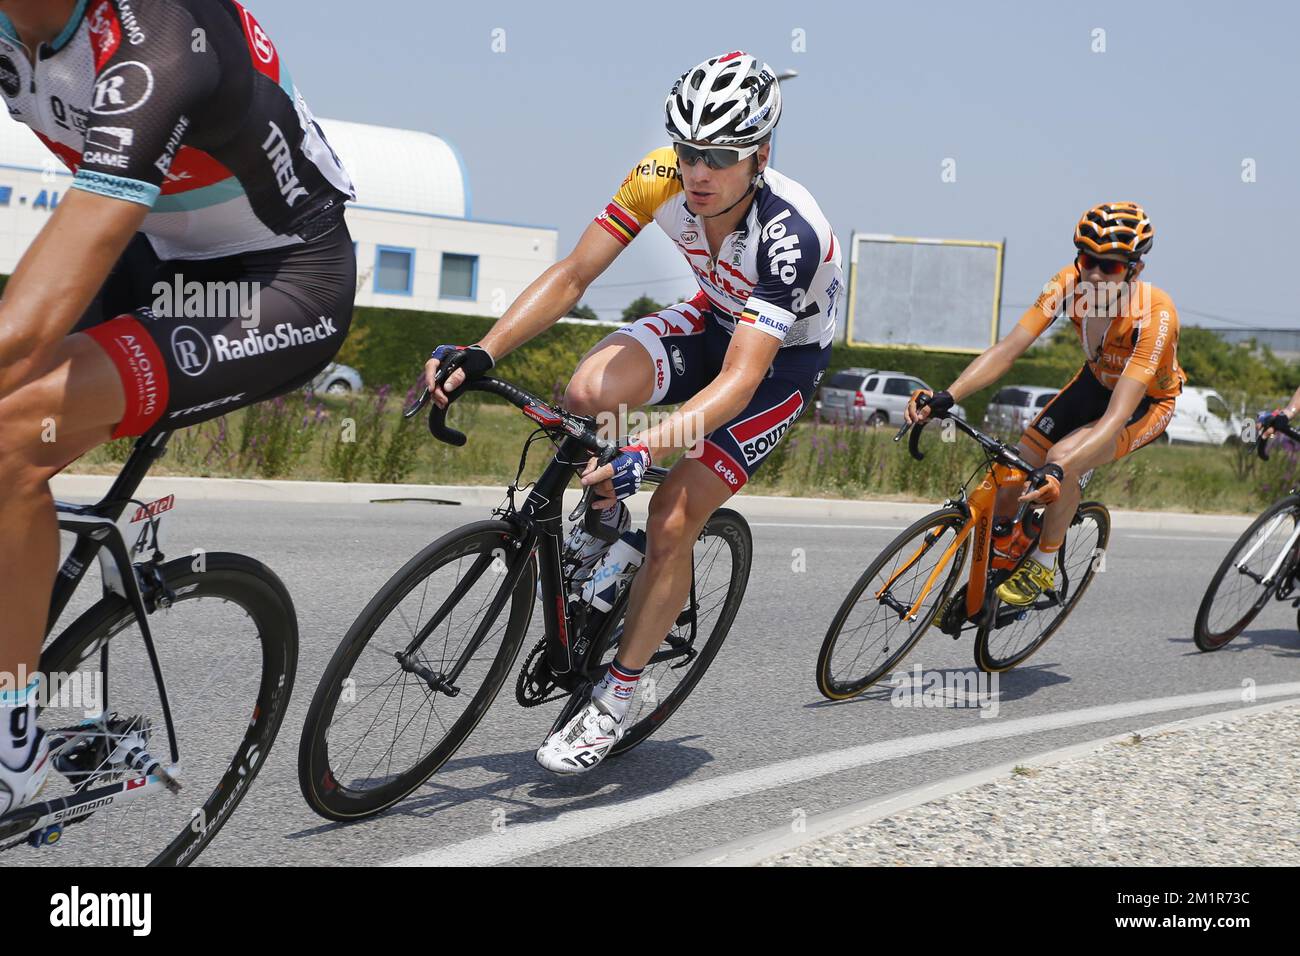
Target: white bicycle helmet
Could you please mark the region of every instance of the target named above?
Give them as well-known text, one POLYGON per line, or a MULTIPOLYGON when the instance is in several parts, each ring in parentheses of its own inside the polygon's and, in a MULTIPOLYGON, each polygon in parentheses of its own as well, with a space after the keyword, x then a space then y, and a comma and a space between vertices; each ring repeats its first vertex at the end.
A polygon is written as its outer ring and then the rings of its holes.
POLYGON ((768 65, 741 51, 736 51, 703 61, 683 74, 674 85, 665 102, 666 129, 674 141, 708 143, 721 146, 747 146, 761 142, 771 134, 780 118, 781 96, 776 76, 768 65))

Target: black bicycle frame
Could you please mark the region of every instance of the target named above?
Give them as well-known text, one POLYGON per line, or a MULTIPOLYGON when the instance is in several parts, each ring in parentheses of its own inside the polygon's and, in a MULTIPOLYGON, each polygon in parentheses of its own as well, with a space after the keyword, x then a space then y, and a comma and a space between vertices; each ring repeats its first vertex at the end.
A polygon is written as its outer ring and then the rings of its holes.
MULTIPOLYGON (((138 621, 158 689, 161 709, 166 727, 172 763, 179 763, 178 744, 160 664, 148 622, 148 609, 132 562, 131 553, 117 524, 152 465, 164 453, 172 432, 162 431, 140 437, 123 468, 102 500, 89 506, 55 502, 59 528, 76 535, 76 541, 55 579, 47 625, 47 635, 52 631, 93 561, 99 558, 104 596, 117 594, 131 605, 138 621)), ((105 703, 108 693, 108 644, 106 640, 100 651, 105 703)), ((158 596, 152 587, 148 595, 151 602, 158 596)), ((153 524, 156 544, 156 518, 153 524)))
MULTIPOLYGON (((549 665, 553 675, 562 679, 571 677, 587 655, 572 653, 573 621, 568 605, 562 565, 563 496, 575 473, 593 457, 605 463, 617 452, 617 446, 600 440, 590 419, 554 408, 522 389, 501 380, 482 378, 467 381, 450 396, 453 401, 471 390, 485 391, 503 397, 554 437, 559 436, 557 451, 518 510, 513 507, 513 485, 510 506, 501 516, 517 530, 512 543, 515 553, 506 560, 506 573, 500 587, 467 645, 449 672, 437 675, 416 660, 416 651, 489 567, 494 557, 484 552, 407 646, 395 655, 403 668, 423 678, 432 689, 454 696, 460 692, 454 683, 485 639, 529 564, 534 558, 538 564, 549 665)), ((429 428, 435 438, 458 447, 466 443, 466 436, 446 424, 447 409, 435 405, 430 409, 429 428)), ((427 390, 403 413, 408 419, 418 413, 431 398, 427 390)), ((650 484, 664 480, 667 470, 651 467, 644 478, 650 484)))

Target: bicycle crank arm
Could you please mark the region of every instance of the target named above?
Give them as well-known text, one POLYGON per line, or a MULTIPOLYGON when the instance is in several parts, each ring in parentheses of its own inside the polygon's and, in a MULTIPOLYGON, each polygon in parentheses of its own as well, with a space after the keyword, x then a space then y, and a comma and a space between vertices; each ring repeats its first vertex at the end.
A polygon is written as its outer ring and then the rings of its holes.
POLYGON ((1024 606, 1004 605, 1000 608, 994 622, 994 629, 999 629, 1013 623, 1023 620, 1030 611, 1043 611, 1063 607, 1064 601, 1055 591, 1049 590, 1043 592, 1041 599, 1024 606))

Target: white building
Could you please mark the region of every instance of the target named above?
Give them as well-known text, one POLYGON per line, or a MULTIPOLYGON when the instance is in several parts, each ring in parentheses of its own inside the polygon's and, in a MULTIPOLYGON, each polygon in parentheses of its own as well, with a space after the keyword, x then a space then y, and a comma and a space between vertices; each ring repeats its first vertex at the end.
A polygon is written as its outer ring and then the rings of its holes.
MULTIPOLYGON (((348 206, 347 220, 358 251, 358 305, 498 316, 534 278, 556 261, 558 233, 555 228, 473 219, 468 174, 453 145, 432 134, 323 119, 320 125, 354 181, 359 199, 348 206)), ((0 111, 0 274, 10 274, 71 183, 71 176, 27 128, 0 111)))

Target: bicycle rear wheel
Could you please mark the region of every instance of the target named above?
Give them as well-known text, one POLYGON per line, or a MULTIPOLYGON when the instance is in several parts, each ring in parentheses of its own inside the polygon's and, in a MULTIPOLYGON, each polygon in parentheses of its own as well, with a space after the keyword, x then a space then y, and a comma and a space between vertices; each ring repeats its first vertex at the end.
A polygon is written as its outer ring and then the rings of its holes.
POLYGON ((957 539, 968 519, 963 510, 952 506, 923 517, 896 537, 866 569, 845 598, 828 629, 818 657, 816 675, 818 690, 830 700, 844 700, 861 693, 894 669, 916 645, 959 580, 969 547, 969 537, 956 547, 957 539), (932 575, 936 578, 926 593, 922 592, 932 575))
POLYGON ((123 792, 119 802, 84 816, 60 838, 57 849, 22 858, 28 864, 124 866, 137 865, 186 865, 208 846, 242 801, 265 762, 287 710, 296 671, 299 638, 293 602, 277 576, 262 563, 241 555, 215 552, 165 563, 160 570, 175 599, 170 607, 152 611, 148 619, 176 729, 181 764, 174 774, 183 788, 175 795, 124 765, 119 745, 131 738, 165 766, 171 763, 160 698, 133 608, 116 594, 100 600, 76 619, 41 655, 42 673, 60 676, 41 717, 52 739, 50 784, 41 798, 45 801, 116 789, 123 792), (92 716, 109 706, 111 714, 92 716))
POLYGON ((453 755, 483 717, 513 665, 531 617, 537 571, 534 556, 519 554, 521 543, 515 527, 503 520, 476 522, 448 533, 417 554, 378 591, 346 634, 319 682, 305 721, 299 751, 299 783, 306 801, 318 814, 345 822, 377 814, 417 789, 453 755), (486 622, 486 632, 452 687, 434 690, 427 678, 403 666, 397 659, 419 633, 428 632, 411 661, 433 675, 445 675, 464 654, 474 633, 486 622), (501 594, 518 559, 526 561, 509 594, 501 594), (503 603, 494 615, 491 607, 498 599, 503 603))
POLYGON ((1266 586, 1263 582, 1266 574, 1278 560, 1300 521, 1300 495, 1289 495, 1274 503, 1259 516, 1234 544, 1217 569, 1199 607, 1194 627, 1194 641, 1201 651, 1212 651, 1224 646, 1247 627, 1275 592, 1279 582, 1288 580, 1295 567, 1297 545, 1291 545, 1292 553, 1282 563, 1276 580, 1266 586))
POLYGON ((985 672, 999 672, 1014 668, 1034 654, 1057 632, 1090 584, 1103 559, 1111 528, 1109 513, 1103 504, 1093 501, 1080 504, 1063 541, 1054 573, 1054 584, 1029 606, 1022 608, 1001 604, 991 584, 988 590, 988 607, 977 633, 974 648, 975 664, 985 672))

